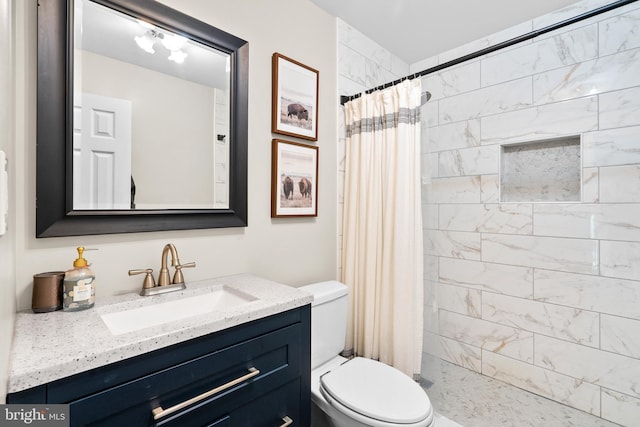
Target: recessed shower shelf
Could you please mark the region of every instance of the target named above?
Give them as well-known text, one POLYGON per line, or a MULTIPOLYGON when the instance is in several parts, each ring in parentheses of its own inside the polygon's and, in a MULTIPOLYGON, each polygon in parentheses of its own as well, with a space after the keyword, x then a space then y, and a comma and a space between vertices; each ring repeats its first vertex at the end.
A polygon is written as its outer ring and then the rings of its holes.
POLYGON ((500 202, 581 202, 581 149, 579 135, 561 138, 527 142, 501 146, 500 188, 500 202))

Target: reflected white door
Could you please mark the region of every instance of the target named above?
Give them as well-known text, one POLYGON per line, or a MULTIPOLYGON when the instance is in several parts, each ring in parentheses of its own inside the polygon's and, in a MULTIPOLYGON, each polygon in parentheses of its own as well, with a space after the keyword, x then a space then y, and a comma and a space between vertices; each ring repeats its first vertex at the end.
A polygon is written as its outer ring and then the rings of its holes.
POLYGON ((74 106, 74 179, 74 209, 130 209, 131 203, 131 139, 132 101, 89 94, 82 94, 82 106, 74 106))

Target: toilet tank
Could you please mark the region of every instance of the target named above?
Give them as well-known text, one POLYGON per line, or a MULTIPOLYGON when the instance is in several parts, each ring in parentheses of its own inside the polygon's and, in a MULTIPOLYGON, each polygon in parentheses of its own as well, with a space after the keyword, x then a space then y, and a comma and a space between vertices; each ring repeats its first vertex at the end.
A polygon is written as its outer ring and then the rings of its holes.
POLYGON ((300 288, 314 295, 311 312, 311 368, 313 369, 332 359, 344 350, 346 334, 348 302, 347 286, 337 281, 327 281, 304 286, 300 288))

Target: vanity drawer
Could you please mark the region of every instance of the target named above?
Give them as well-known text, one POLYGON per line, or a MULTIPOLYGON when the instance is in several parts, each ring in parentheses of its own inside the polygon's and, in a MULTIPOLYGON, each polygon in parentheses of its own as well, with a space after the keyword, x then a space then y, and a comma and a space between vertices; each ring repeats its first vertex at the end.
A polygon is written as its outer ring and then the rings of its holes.
POLYGON ((301 418, 300 384, 300 380, 298 379, 278 389, 267 395, 253 401, 244 407, 237 410, 230 414, 230 426, 235 427, 277 427, 285 425, 292 427, 306 427, 301 418))
POLYGON ((71 425, 111 426, 116 425, 144 426, 149 425, 216 425, 219 420, 225 426, 225 416, 243 405, 293 381, 301 375, 302 329, 301 324, 295 324, 171 367, 86 397, 70 402, 71 425), (155 421, 151 412, 159 407, 165 410, 202 395, 201 399, 162 417, 155 421))
POLYGON ((156 425, 165 427, 202 426, 249 427, 278 427, 284 425, 292 427, 305 427, 301 420, 301 406, 300 391, 301 383, 300 379, 296 379, 262 396, 249 401, 238 407, 232 409, 222 408, 215 402, 210 402, 187 410, 156 425))

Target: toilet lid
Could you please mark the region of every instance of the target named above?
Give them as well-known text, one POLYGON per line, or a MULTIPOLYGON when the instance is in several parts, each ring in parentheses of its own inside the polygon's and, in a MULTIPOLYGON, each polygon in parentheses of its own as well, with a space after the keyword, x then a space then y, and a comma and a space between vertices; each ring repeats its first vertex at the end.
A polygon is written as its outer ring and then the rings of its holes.
POLYGON ((425 419, 431 411, 431 404, 424 390, 414 381, 409 377, 396 369, 382 363, 373 360, 360 357, 356 357, 337 368, 325 374, 320 378, 321 386, 329 395, 346 407, 367 417, 386 422, 402 424, 416 423, 425 419))

